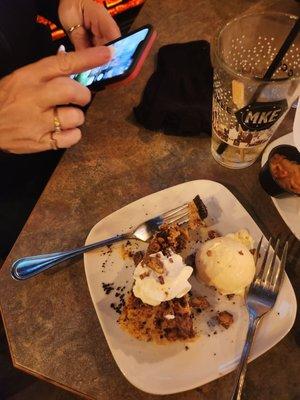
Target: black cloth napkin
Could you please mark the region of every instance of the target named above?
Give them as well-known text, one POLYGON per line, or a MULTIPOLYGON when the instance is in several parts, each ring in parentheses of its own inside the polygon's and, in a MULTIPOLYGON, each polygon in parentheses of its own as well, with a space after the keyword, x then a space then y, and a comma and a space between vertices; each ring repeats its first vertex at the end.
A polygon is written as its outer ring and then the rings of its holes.
POLYGON ((202 133, 211 134, 211 111, 213 80, 213 71, 210 59, 210 46, 208 42, 202 40, 179 44, 172 44, 164 46, 159 49, 157 61, 157 68, 148 81, 143 94, 141 102, 138 106, 134 108, 134 113, 137 121, 149 130, 161 130, 168 134, 183 135, 194 135, 202 133))

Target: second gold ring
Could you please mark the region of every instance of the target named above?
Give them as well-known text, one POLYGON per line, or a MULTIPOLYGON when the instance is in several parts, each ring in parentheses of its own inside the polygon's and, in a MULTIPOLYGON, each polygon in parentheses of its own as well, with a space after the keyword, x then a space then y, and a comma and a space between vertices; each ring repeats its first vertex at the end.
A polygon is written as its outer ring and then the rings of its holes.
POLYGON ((57 107, 56 109, 55 107, 54 112, 54 121, 53 119, 54 125, 54 130, 52 130, 56 133, 61 132, 62 128, 61 129, 61 125, 58 115, 57 107))
POLYGON ((76 24, 78 25, 75 25, 71 27, 67 30, 69 34, 73 32, 75 30, 83 26, 80 24, 76 24))

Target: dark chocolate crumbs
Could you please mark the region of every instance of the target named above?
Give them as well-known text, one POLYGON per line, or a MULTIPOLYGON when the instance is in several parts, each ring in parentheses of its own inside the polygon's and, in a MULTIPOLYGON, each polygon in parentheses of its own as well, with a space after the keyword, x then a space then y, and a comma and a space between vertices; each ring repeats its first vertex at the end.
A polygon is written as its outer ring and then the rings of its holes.
POLYGON ((107 295, 112 291, 114 290, 113 283, 106 283, 102 282, 102 287, 106 295, 107 295))

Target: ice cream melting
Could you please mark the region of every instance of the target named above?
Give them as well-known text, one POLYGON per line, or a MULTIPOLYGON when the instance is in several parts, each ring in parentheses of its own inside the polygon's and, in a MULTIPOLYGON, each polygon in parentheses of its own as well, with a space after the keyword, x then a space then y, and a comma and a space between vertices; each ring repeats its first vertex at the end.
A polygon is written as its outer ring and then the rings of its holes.
POLYGON ((253 280, 255 273, 255 265, 253 256, 249 250, 253 248, 253 240, 247 230, 243 230, 210 240, 204 243, 196 253, 196 275, 198 279, 210 286, 214 286, 221 294, 243 294, 244 290, 253 280))

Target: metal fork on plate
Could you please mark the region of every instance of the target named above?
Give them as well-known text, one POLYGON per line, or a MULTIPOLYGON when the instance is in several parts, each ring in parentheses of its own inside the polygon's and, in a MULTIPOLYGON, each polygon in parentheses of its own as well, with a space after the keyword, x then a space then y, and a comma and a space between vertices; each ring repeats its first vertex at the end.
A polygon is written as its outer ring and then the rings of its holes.
MULTIPOLYGON (((238 367, 237 374, 231 400, 240 400, 247 367, 247 361, 257 326, 262 316, 272 309, 276 301, 280 288, 284 272, 287 256, 288 244, 286 241, 282 254, 280 263, 276 263, 276 262, 280 241, 277 239, 273 255, 271 261, 268 263, 268 257, 271 244, 271 239, 270 239, 264 256, 260 270, 257 274, 252 283, 246 296, 246 304, 249 315, 249 325, 246 340, 238 367)), ((263 237, 261 239, 256 250, 255 259, 255 264, 257 265, 263 237)))
POLYGON ((71 259, 84 253, 103 246, 112 244, 119 241, 131 239, 137 239, 146 242, 151 238, 161 225, 176 223, 179 225, 186 223, 189 219, 188 202, 182 205, 158 216, 146 221, 127 233, 122 234, 94 243, 78 248, 70 250, 21 258, 15 261, 12 266, 11 271, 12 277, 18 280, 24 280, 32 277, 56 265, 61 262, 71 259))

